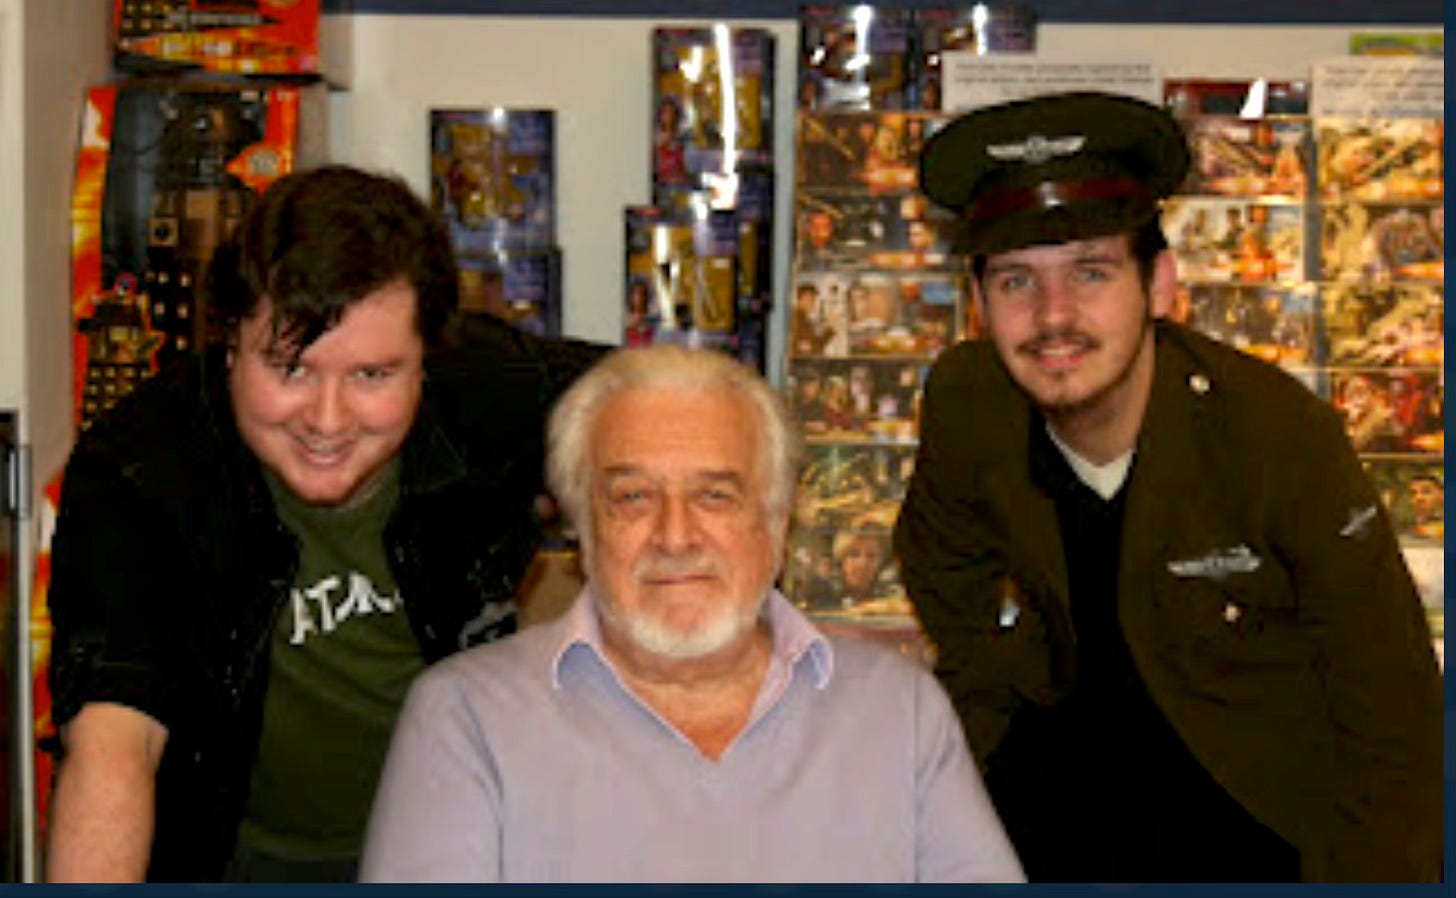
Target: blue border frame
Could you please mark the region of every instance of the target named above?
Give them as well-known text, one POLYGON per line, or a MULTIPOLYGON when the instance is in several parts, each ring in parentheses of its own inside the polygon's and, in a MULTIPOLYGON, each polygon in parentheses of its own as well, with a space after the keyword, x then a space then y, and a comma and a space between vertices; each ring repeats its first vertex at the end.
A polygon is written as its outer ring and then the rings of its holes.
MULTIPOLYGON (((1443 0, 1022 0, 1042 21, 1069 23, 1272 24, 1444 25, 1443 0)), ((436 15, 454 14, 606 17, 795 19, 798 15, 800 0, 323 0, 323 10, 333 13, 436 15)), ((910 8, 963 5, 967 0, 900 0, 890 5, 910 8)))

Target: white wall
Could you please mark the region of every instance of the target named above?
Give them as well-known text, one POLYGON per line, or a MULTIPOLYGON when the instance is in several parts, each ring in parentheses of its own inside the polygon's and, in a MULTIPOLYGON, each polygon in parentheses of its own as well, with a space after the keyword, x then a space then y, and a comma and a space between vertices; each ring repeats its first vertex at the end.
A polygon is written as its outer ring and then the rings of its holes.
POLYGON ((0 0, 0 406, 21 409, 22 440, 31 445, 36 478, 43 481, 60 468, 72 440, 70 384, 70 239, 69 208, 77 128, 86 85, 104 80, 109 66, 106 32, 110 3, 104 0, 0 0))
POLYGON ((13 192, 23 183, 24 142, 21 92, 22 57, 20 39, 21 17, 20 0, 0 0, 0 408, 13 409, 20 406, 24 390, 24 308, 18 297, 23 285, 23 254, 20 235, 23 229, 20 201, 23 197, 13 192))
MULTIPOLYGON (((0 0, 0 407, 20 410, 20 441, 32 449, 31 509, 40 509, 39 497, 46 481, 60 470, 72 439, 70 343, 70 238, 69 211, 77 127, 86 85, 104 79, 109 63, 106 36, 108 0, 0 0)), ((22 562, 16 572, 19 588, 14 619, 4 627, 14 641, 7 649, 17 670, 31 669, 29 628, 22 623, 28 616, 34 570, 22 562)), ((30 745, 29 730, 23 726, 18 744, 10 753, 21 807, 34 807, 33 753, 20 747, 30 745)), ((35 882, 39 863, 35 819, 27 812, 18 821, 19 878, 23 882, 35 882)), ((31 679, 16 676, 8 702, 17 721, 31 720, 31 679)), ((36 515, 20 522, 17 559, 28 559, 40 543, 41 519, 36 515)))
MULTIPOLYGON (((654 26, 709 24, 691 20, 361 15, 344 17, 353 45, 352 90, 334 95, 331 154, 338 161, 397 171, 423 194, 427 191, 428 109, 443 106, 549 107, 558 111, 558 239, 564 250, 564 327, 569 334, 610 342, 618 342, 622 250, 622 207, 649 201, 648 109, 650 89, 649 35, 654 26)), ((1048 25, 1039 28, 1039 51, 1047 55, 1146 60, 1159 67, 1164 77, 1304 78, 1313 60, 1345 53, 1352 29, 1343 27, 1048 25)), ((791 223, 793 84, 797 63, 797 23, 787 20, 733 20, 730 24, 771 28, 778 40, 777 134, 779 184, 775 295, 778 305, 770 346, 771 359, 780 360, 791 223)))
MULTIPOLYGON (((657 21, 634 19, 581 19, 447 16, 357 16, 354 23, 351 90, 335 95, 331 125, 335 160, 400 172, 421 194, 428 194, 428 110, 436 106, 495 106, 557 109, 557 240, 564 249, 564 328, 568 333, 609 342, 619 341, 623 250, 623 206, 650 203, 649 155, 650 33, 657 21)), ((794 60, 784 52, 797 39, 795 23, 738 20, 735 24, 772 28, 778 42, 779 64, 776 109, 790 109, 794 60)), ((787 223, 788 167, 780 177, 781 221, 787 223)), ((780 114, 778 139, 787 147, 789 116, 780 114)))
POLYGON ((0 0, 0 405, 22 410, 22 440, 31 444, 36 479, 43 480, 61 467, 71 442, 70 355, 70 195, 76 160, 76 132, 86 86, 104 79, 110 63, 106 41, 107 0, 0 0))

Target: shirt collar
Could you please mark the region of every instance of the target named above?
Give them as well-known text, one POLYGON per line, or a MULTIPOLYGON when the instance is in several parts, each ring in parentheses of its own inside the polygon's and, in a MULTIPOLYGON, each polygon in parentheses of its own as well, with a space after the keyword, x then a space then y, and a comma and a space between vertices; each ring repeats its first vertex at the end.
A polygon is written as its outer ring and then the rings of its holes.
MULTIPOLYGON (((767 618, 773 642, 773 658, 789 670, 797 669, 801 661, 807 656, 816 688, 821 690, 827 687, 833 672, 833 653, 828 638, 776 589, 771 589, 763 613, 767 618)), ((594 654, 602 664, 611 667, 603 646, 600 621, 591 587, 586 585, 561 620, 558 645, 551 657, 550 677, 553 689, 561 688, 563 663, 574 648, 594 654)))

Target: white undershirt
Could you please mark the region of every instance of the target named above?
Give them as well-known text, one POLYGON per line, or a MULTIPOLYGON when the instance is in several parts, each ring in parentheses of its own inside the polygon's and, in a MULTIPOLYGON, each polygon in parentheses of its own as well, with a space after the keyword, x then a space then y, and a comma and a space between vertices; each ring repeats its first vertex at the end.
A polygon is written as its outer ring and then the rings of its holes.
POLYGON ((1126 480, 1134 453, 1131 448, 1118 457, 1104 464, 1098 464, 1084 458, 1060 439, 1051 426, 1047 423, 1046 430, 1054 444, 1063 455, 1080 480, 1105 500, 1110 500, 1118 491, 1126 480))

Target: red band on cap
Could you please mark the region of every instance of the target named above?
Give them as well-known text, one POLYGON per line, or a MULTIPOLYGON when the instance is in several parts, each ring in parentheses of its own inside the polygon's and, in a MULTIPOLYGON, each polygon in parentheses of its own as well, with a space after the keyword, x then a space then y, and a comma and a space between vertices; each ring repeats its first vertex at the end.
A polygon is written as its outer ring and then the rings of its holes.
POLYGON ((969 207, 966 217, 969 224, 978 225, 990 219, 1030 209, 1049 209, 1081 202, 1132 198, 1156 201, 1155 193, 1142 182, 1131 178, 1111 178, 1083 181, 1042 182, 1032 187, 999 190, 986 194, 969 207))

